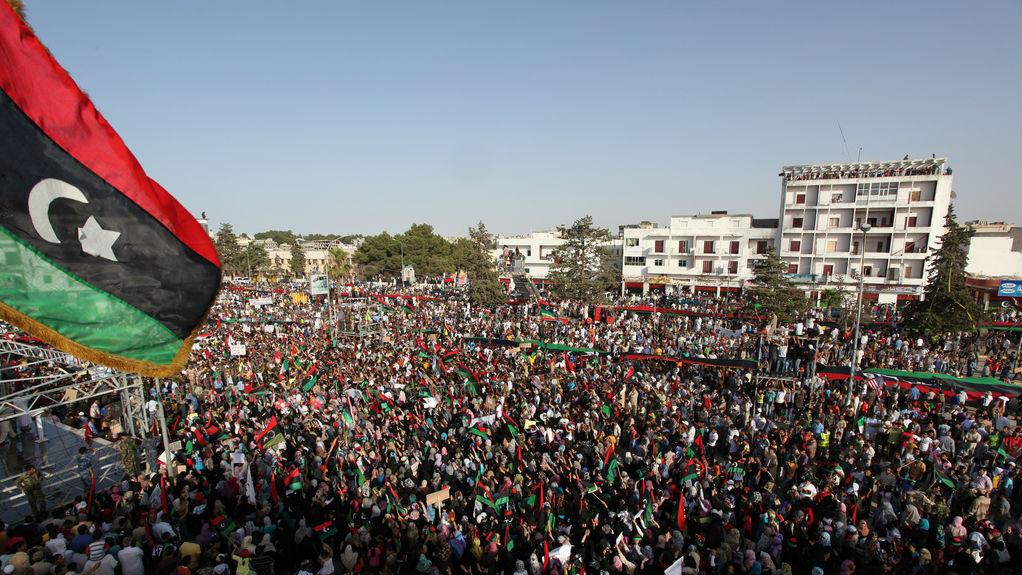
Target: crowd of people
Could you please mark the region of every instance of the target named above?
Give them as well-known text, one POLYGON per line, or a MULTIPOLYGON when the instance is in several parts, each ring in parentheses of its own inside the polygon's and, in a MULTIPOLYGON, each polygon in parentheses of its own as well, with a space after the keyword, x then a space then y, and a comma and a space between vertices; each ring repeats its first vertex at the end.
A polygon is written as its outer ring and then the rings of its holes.
MULTIPOLYGON (((569 302, 552 305, 554 318, 545 322, 536 304, 473 307, 456 290, 440 297, 371 297, 367 290, 339 300, 333 314, 320 302, 256 286, 224 290, 182 376, 148 383, 154 437, 162 405, 172 448, 160 461, 132 438, 116 437, 125 473, 110 489, 93 488, 88 448, 78 453, 83 492, 70 506, 46 508, 46 474, 31 468, 19 480, 30 515, 0 529, 0 562, 5 573, 198 574, 378 573, 627 574, 1009 573, 1018 571, 1022 550, 1019 401, 1013 394, 984 396, 896 387, 854 387, 818 376, 818 367, 852 362, 852 337, 817 311, 762 334, 766 321, 734 314, 738 300, 693 297, 675 301, 621 301, 617 304, 665 304, 703 314, 640 313, 611 306, 600 310, 569 302), (630 353, 658 359, 625 359, 630 353)), ((920 341, 891 324, 864 329, 855 362, 864 370, 877 367, 1012 378, 1018 359, 1005 334, 965 334, 920 341)), ((115 406, 100 402, 80 409, 95 434, 108 436, 115 406)), ((13 366, 5 372, 28 377, 46 366, 13 366)))

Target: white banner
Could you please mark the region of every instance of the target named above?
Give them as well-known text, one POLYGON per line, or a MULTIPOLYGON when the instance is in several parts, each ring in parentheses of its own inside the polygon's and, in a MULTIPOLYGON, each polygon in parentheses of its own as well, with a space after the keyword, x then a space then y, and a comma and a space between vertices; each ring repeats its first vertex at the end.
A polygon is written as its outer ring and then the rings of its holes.
POLYGON ((247 352, 246 344, 230 344, 230 353, 232 357, 245 356, 247 352))
POLYGON ((310 289, 310 294, 314 296, 319 295, 325 295, 329 293, 329 281, 328 276, 321 274, 310 275, 309 283, 310 289))

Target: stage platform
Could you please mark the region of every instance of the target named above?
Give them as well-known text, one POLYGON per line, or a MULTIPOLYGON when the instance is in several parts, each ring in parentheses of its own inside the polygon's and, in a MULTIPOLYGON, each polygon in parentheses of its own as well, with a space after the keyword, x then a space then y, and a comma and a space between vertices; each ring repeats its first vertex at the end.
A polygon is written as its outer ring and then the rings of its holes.
MULTIPOLYGON (((36 427, 16 429, 17 420, 10 420, 13 435, 0 445, 0 519, 7 523, 18 522, 31 511, 22 492, 15 483, 30 463, 35 465, 43 477, 43 488, 47 498, 47 508, 51 510, 71 502, 75 496, 87 493, 79 478, 75 464, 75 458, 80 447, 86 445, 82 433, 54 420, 43 418, 43 433, 47 440, 39 441, 36 427)), ((106 489, 121 479, 123 473, 119 455, 114 445, 104 439, 94 439, 91 446, 98 489, 106 489)))

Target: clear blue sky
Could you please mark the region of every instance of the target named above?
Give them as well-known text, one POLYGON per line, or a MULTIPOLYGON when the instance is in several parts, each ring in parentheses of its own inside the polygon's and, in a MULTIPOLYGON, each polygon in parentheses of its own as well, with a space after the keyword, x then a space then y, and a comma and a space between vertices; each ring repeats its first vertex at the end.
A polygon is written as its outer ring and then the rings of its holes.
POLYGON ((207 211, 214 225, 229 220, 239 232, 288 227, 298 232, 372 233, 404 230, 411 222, 431 222, 441 234, 461 234, 479 219, 501 234, 548 228, 590 212, 604 227, 718 208, 776 218, 781 165, 848 160, 837 125, 841 122, 853 161, 861 145, 863 160, 944 155, 952 161, 960 217, 1022 221, 1022 4, 1017 0, 856 2, 596 2, 231 2, 27 1, 28 21, 135 152, 148 172, 194 212, 207 211))

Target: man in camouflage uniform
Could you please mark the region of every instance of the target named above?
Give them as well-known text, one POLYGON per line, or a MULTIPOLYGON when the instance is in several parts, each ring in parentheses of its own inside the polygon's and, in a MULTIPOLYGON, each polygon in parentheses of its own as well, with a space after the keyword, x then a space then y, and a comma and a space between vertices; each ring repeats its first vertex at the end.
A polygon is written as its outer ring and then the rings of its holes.
POLYGON ((41 476, 34 465, 30 464, 26 468, 26 472, 17 480, 16 484, 23 492, 29 504, 33 517, 41 517, 45 516, 46 510, 46 502, 41 483, 41 476))
POLYGON ((129 477, 133 479, 141 472, 138 459, 138 447, 136 441, 129 435, 118 435, 118 449, 125 474, 129 477))

